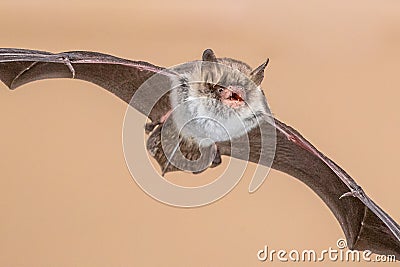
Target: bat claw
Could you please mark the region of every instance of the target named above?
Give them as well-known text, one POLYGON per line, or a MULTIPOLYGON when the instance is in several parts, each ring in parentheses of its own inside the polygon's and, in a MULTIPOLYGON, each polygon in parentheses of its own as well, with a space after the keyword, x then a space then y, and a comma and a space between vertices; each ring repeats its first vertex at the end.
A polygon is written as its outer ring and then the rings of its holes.
POLYGON ((355 196, 353 192, 352 191, 348 191, 350 192, 347 192, 343 194, 338 198, 341 199, 345 197, 352 196, 354 197, 355 196))
POLYGON ((157 121, 155 121, 148 123, 145 124, 145 130, 146 134, 148 134, 153 131, 156 126, 160 125, 165 123, 165 122, 168 118, 172 112, 172 110, 170 110, 165 114, 157 121))
POLYGON ((345 193, 340 196, 339 199, 341 199, 345 197, 352 196, 352 197, 356 197, 360 198, 365 197, 365 194, 362 188, 361 187, 357 185, 354 189, 352 187, 351 191, 345 193))
POLYGON ((150 123, 146 123, 145 126, 145 133, 147 134, 151 133, 154 129, 154 128, 160 124, 159 122, 156 123, 152 122, 148 122, 150 123))
POLYGON ((62 60, 67 67, 68 67, 72 74, 72 79, 76 78, 75 77, 75 70, 71 63, 71 62, 67 55, 63 55, 62 53, 61 58, 62 60))

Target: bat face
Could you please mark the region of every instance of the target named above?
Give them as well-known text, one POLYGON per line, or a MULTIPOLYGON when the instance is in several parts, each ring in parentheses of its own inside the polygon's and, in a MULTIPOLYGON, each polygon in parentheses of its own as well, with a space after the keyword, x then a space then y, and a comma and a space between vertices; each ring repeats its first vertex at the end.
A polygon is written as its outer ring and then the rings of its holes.
POLYGON ((265 98, 260 86, 255 84, 251 76, 252 70, 247 64, 233 59, 225 58, 214 61, 203 61, 194 65, 192 69, 184 73, 177 79, 172 81, 174 88, 171 93, 171 103, 174 108, 180 107, 177 111, 172 113, 172 117, 176 123, 179 129, 184 129, 186 124, 186 130, 183 130, 183 134, 187 136, 195 137, 195 139, 209 138, 215 141, 225 141, 231 138, 240 136, 247 132, 256 126, 258 119, 269 116, 269 112, 265 98), (190 125, 186 123, 190 121, 190 125))

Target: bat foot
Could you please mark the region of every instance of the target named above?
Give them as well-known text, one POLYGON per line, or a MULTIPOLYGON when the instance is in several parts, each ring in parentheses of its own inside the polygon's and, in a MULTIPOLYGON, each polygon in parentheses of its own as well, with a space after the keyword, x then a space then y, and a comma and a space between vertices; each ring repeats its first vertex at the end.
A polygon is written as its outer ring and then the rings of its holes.
POLYGON ((354 189, 352 187, 351 191, 345 193, 340 196, 339 199, 341 199, 345 197, 350 197, 348 196, 356 197, 360 198, 365 197, 365 194, 363 190, 360 186, 357 185, 354 189))

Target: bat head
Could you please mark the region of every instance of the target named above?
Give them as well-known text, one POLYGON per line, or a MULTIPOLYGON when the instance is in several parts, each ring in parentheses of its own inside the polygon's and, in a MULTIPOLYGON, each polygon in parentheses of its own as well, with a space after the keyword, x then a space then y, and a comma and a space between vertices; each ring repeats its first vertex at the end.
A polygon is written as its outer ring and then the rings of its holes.
POLYGON ((202 61, 193 63, 193 68, 182 74, 178 80, 172 82, 175 88, 171 93, 171 102, 174 108, 187 101, 186 107, 182 108, 182 112, 178 112, 173 116, 175 120, 186 121, 191 118, 197 117, 202 129, 196 129, 196 132, 200 132, 204 129, 211 129, 216 133, 217 141, 223 141, 228 139, 224 133, 218 133, 216 123, 222 123, 225 129, 231 127, 230 135, 236 137, 243 134, 243 130, 234 130, 244 128, 246 132, 257 125, 257 119, 268 114, 269 114, 264 94, 260 86, 264 76, 264 71, 268 63, 268 60, 254 70, 247 64, 238 60, 229 58, 217 58, 211 49, 208 49, 203 52, 202 61), (232 123, 234 118, 239 118, 238 123, 242 123, 245 127, 232 123))

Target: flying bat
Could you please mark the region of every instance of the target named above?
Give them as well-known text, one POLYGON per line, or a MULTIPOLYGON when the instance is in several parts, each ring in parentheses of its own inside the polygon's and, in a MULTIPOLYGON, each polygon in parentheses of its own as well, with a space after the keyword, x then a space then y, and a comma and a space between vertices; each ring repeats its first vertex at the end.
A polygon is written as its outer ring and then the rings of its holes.
MULTIPOLYGON (((211 49, 204 50, 202 61, 227 66, 251 81, 251 84, 233 75, 212 67, 201 67, 196 74, 182 76, 144 61, 133 61, 95 52, 77 51, 57 53, 21 49, 3 48, 0 52, 0 78, 10 89, 14 89, 26 83, 37 80, 52 78, 72 78, 84 80, 99 85, 129 104, 139 87, 156 74, 165 75, 176 87, 158 99, 148 115, 150 122, 145 125, 145 129, 148 134, 147 149, 160 165, 163 173, 181 170, 170 162, 168 155, 171 151, 162 148, 162 129, 167 136, 176 134, 176 129, 166 127, 167 121, 179 122, 187 117, 197 115, 212 116, 226 122, 228 129, 233 117, 232 112, 239 115, 239 120, 244 123, 242 128, 231 127, 229 139, 223 131, 218 131, 218 125, 205 120, 196 123, 182 135, 191 137, 180 140, 179 149, 189 160, 199 158, 201 145, 198 139, 211 134, 216 142, 212 144, 213 150, 209 155, 210 163, 209 167, 216 167, 221 163, 221 155, 231 156, 260 164, 263 133, 260 129, 266 124, 273 125, 276 138, 276 147, 271 167, 297 178, 313 190, 326 204, 339 222, 347 240, 348 248, 356 250, 369 250, 375 253, 395 256, 400 260, 400 226, 366 195, 362 188, 341 168, 317 149, 296 130, 275 118, 272 124, 266 110, 266 99, 260 87, 268 60, 255 69, 238 60, 227 58, 217 58, 211 49), (240 152, 233 155, 231 150, 232 144, 240 144, 245 136, 249 141, 249 155, 241 157, 240 152), (184 112, 174 114, 172 110, 178 105, 194 96, 203 99, 187 106, 184 112), (247 102, 254 108, 253 112, 247 111, 247 102), (192 83, 193 78, 201 81, 192 83)), ((133 107, 143 112, 138 106, 133 107)))

